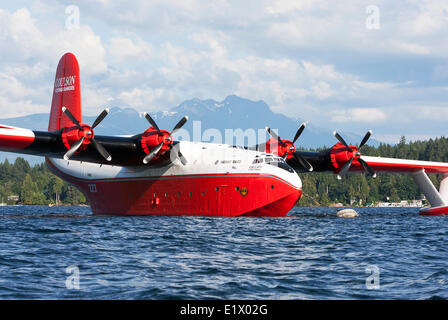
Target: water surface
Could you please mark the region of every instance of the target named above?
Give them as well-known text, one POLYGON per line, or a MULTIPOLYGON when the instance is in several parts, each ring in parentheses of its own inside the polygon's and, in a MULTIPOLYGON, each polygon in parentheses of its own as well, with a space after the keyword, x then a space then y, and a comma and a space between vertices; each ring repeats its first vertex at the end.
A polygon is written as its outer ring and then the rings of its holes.
POLYGON ((219 218, 197 217, 116 217, 92 216, 89 207, 0 207, 0 299, 441 299, 448 299, 448 216, 430 217, 419 216, 417 208, 355 208, 361 216, 349 219, 336 217, 337 208, 295 208, 284 218, 219 218), (72 266, 79 269, 79 289, 67 289, 67 278, 74 275, 72 266))

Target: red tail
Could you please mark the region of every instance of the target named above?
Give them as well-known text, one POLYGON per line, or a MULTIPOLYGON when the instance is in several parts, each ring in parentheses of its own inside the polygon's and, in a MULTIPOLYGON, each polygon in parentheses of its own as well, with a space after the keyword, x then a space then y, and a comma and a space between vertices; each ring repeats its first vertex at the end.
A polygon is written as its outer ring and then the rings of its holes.
POLYGON ((80 87, 79 66, 76 57, 71 53, 65 53, 62 57, 59 62, 56 73, 54 87, 51 110, 48 130, 52 131, 67 127, 74 125, 70 119, 62 113, 62 107, 66 107, 76 118, 82 124, 81 96, 80 87))

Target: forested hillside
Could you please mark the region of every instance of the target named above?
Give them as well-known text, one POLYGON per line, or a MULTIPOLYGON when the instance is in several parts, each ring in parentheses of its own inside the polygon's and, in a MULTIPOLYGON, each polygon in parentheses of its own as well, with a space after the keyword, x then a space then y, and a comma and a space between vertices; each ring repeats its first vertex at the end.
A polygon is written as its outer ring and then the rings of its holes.
POLYGON ((35 205, 57 204, 82 204, 86 203, 86 199, 83 194, 79 191, 74 186, 70 185, 54 175, 49 171, 45 163, 39 164, 31 167, 27 161, 20 157, 15 160, 14 164, 9 163, 7 159, 0 166, 0 202, 10 204, 22 203, 26 205, 35 205))

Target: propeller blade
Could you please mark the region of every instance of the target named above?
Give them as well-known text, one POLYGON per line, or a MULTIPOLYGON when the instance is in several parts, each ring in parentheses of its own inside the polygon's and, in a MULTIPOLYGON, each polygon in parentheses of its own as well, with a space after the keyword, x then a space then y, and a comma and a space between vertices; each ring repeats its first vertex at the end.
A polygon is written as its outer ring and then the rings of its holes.
POLYGON ((299 128, 292 142, 293 145, 298 139, 302 133, 306 126, 306 125, 305 121, 299 128))
POLYGON ((99 143, 94 140, 96 139, 92 139, 91 142, 91 143, 93 146, 100 154, 106 161, 111 161, 112 159, 111 155, 110 155, 104 147, 99 143))
POLYGON ((178 152, 178 157, 181 162, 184 166, 188 163, 186 159, 179 150, 178 152))
POLYGON ((70 148, 64 155, 63 157, 65 160, 69 160, 69 159, 79 148, 82 144, 85 138, 86 137, 82 137, 82 138, 75 142, 70 148))
POLYGON ((109 111, 109 108, 105 108, 107 109, 104 109, 98 117, 97 117, 92 126, 91 129, 93 129, 102 122, 104 118, 108 115, 109 111))
POLYGON ((152 160, 160 150, 162 147, 164 143, 165 142, 162 142, 158 145, 147 155, 145 157, 143 160, 143 163, 146 164, 152 160))
POLYGON ((188 118, 188 116, 184 116, 176 125, 171 132, 170 135, 172 135, 178 130, 187 122, 188 118))
POLYGON ((305 168, 309 171, 313 171, 313 167, 312 166, 308 161, 298 154, 297 153, 293 153, 294 158, 305 168))
POLYGON ((343 175, 345 175, 350 168, 353 162, 354 158, 353 156, 342 168, 338 174, 338 179, 341 179, 343 175))
POLYGON ((372 178, 376 178, 376 176, 377 176, 375 172, 370 166, 371 165, 367 165, 369 164, 362 159, 360 157, 358 160, 361 164, 365 171, 369 173, 372 177, 372 178))
POLYGON ((266 130, 273 138, 278 140, 280 144, 284 147, 287 147, 285 143, 281 140, 277 134, 268 127, 265 127, 266 130))
POLYGON ((341 142, 348 150, 353 152, 353 151, 348 145, 342 137, 335 131, 333 133, 335 137, 340 141, 338 142, 341 142))
POLYGON ((156 123, 151 117, 148 113, 145 112, 144 115, 148 122, 157 130, 159 134, 163 134, 162 133, 156 123))
POLYGON ((358 148, 359 149, 367 142, 370 137, 372 133, 372 130, 369 130, 364 137, 360 144, 358 148))
POLYGON ((65 115, 80 129, 83 130, 83 129, 79 122, 73 115, 66 107, 62 107, 62 110, 65 115))

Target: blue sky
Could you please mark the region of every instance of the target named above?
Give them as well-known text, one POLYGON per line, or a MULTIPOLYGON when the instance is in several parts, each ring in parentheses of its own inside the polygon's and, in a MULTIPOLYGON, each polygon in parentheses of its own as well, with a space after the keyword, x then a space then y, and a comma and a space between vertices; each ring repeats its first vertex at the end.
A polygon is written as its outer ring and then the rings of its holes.
POLYGON ((0 6, 0 110, 3 118, 49 111, 55 70, 60 56, 69 50, 77 55, 81 69, 83 109, 85 114, 96 115, 106 106, 132 107, 140 111, 169 110, 185 100, 193 98, 223 100, 227 95, 236 94, 249 99, 266 101, 273 111, 311 122, 317 126, 363 134, 368 129, 373 129, 375 139, 396 143, 402 134, 414 140, 448 135, 448 3, 437 0, 415 1, 326 1, 322 0, 264 1, 172 1, 7 1, 1 0, 0 6), (73 4, 79 12, 79 25, 73 23, 73 4))

